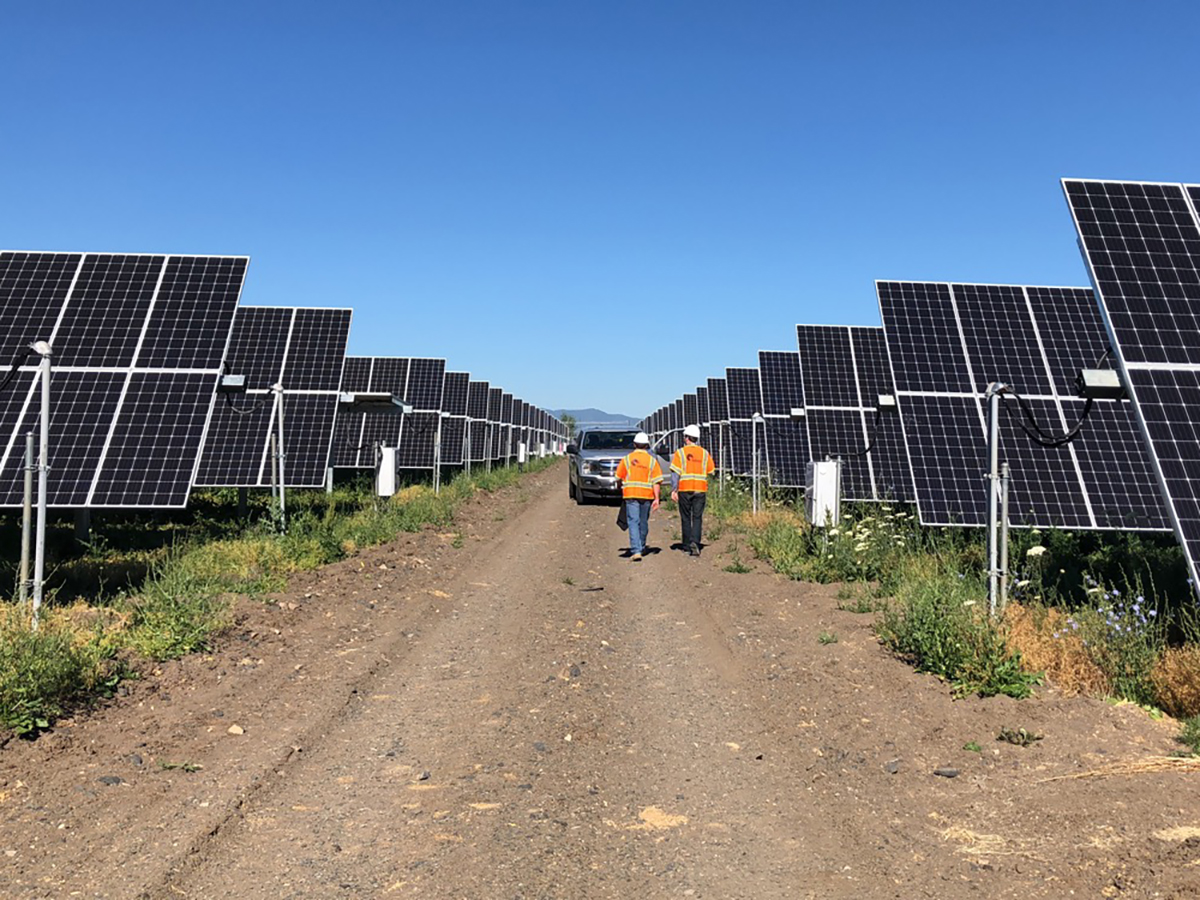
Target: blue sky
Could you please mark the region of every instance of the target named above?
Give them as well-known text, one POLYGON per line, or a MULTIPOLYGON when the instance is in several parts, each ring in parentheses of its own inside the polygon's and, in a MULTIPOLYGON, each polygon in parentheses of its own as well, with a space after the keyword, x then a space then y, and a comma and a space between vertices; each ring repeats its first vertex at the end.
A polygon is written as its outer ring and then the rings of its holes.
POLYGON ((353 354, 435 355, 544 407, 589 406, 642 415, 731 365, 754 365, 758 349, 793 349, 795 323, 878 323, 874 278, 1087 284, 1058 180, 1061 176, 1200 181, 1200 81, 1193 48, 1200 6, 1194 2, 750 2, 351 2, 47 3, 9 5, 3 24, 0 247, 250 254, 245 303, 354 306, 353 354))

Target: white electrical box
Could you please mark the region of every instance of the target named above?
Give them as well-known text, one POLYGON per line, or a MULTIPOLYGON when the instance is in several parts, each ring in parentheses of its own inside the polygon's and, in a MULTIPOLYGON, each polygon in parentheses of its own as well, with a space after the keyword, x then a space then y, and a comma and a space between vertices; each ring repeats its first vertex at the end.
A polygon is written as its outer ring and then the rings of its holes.
POLYGON ((837 459, 836 460, 810 461, 806 468, 805 511, 809 522, 815 527, 836 526, 840 519, 840 491, 841 463, 837 459))
POLYGON ((376 491, 378 497, 389 497, 395 494, 397 490, 397 467, 396 448, 390 447, 380 447, 379 452, 379 457, 376 475, 376 491))
POLYGON ((546 446, 544 442, 540 442, 538 445, 538 457, 543 459, 546 455, 546 446))
POLYGON ((525 442, 518 442, 517 451, 517 462, 522 465, 527 462, 527 446, 525 442))

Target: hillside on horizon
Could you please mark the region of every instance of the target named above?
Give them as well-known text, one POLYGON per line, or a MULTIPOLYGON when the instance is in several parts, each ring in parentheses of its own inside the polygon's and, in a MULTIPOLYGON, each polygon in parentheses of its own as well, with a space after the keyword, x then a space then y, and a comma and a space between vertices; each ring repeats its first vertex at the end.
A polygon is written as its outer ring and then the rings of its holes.
POLYGON ((561 419, 563 415, 573 416, 579 425, 615 425, 623 427, 628 427, 636 425, 639 419, 627 415, 616 413, 611 413, 595 408, 584 408, 582 409, 564 409, 552 410, 551 414, 561 419))

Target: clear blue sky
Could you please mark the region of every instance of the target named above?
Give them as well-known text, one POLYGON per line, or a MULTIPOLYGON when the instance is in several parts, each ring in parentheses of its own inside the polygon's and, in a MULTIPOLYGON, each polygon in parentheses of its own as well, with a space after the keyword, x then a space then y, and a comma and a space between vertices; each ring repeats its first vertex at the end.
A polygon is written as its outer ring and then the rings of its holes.
POLYGON ((543 407, 594 406, 640 416, 730 365, 754 365, 758 349, 792 349, 795 323, 877 323, 874 278, 1086 284, 1058 179, 1063 176, 1200 181, 1200 78, 1195 49, 1200 3, 1069 0, 999 2, 526 2, 8 3, 3 16, 0 247, 250 254, 245 303, 354 306, 351 353, 440 356, 543 407))

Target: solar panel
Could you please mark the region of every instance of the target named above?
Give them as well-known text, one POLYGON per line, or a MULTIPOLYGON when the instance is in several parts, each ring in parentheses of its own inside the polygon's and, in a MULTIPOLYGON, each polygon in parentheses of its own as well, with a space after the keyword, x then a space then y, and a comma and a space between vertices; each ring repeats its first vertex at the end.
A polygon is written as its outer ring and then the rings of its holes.
POLYGON ((728 462, 732 475, 751 475, 753 467, 754 426, 751 421, 753 414, 761 412, 762 403, 758 372, 756 368, 726 368, 726 394, 728 409, 728 427, 729 453, 728 462))
POLYGON ((809 460, 808 439, 803 419, 792 420, 791 410, 804 408, 799 355, 795 352, 759 351, 759 367, 762 411, 765 417, 765 433, 767 476, 771 484, 784 487, 804 487, 806 466, 809 460))
MULTIPOLYGON (((1092 293, 1086 289, 930 283, 877 282, 877 289, 921 522, 926 524, 981 525, 986 523, 987 492, 983 478, 987 465, 985 392, 989 381, 1003 381, 1024 397, 1043 431, 1063 433, 1080 417, 1083 403, 1067 393, 1066 373, 1097 365, 1104 334, 1092 293)), ((1013 525, 1083 529, 1162 530, 1165 520, 1145 455, 1138 453, 1139 443, 1128 401, 1095 401, 1095 412, 1076 441, 1061 448, 1040 447, 1019 429, 1016 402, 1008 399, 1000 424, 1002 454, 1012 469, 1009 508, 1013 525), (1112 467, 1117 458, 1128 464, 1119 471, 1112 467)))
POLYGON ((684 427, 691 425, 698 425, 700 420, 699 416, 697 396, 694 394, 685 394, 682 399, 683 409, 683 423, 684 427))
POLYGON ((441 441, 442 464, 455 466, 463 464, 465 447, 466 425, 470 379, 469 372, 446 372, 441 409, 451 417, 443 420, 443 431, 441 441))
MULTIPOLYGON (((50 419, 50 452, 47 503, 52 507, 168 508, 185 506, 208 427, 215 390, 249 260, 244 257, 2 251, 0 259, 0 362, 19 361, 31 341, 46 340, 54 348, 50 419)), ((0 397, 0 506, 16 506, 22 502, 24 433, 37 430, 41 406, 33 365, 23 365, 0 397)))
POLYGON ((487 381, 470 381, 468 389, 467 415, 468 419, 466 443, 469 449, 469 459, 472 463, 487 461, 487 445, 488 425, 486 419, 490 387, 487 381))
POLYGON ((423 469, 433 469, 435 460, 435 445, 441 420, 440 416, 445 380, 445 360, 437 358, 413 358, 409 362, 404 398, 413 408, 414 412, 400 417, 391 416, 383 418, 398 418, 402 420, 396 457, 398 468, 423 469))
POLYGON ((1200 428, 1196 423, 1200 384, 1196 369, 1200 358, 1200 185, 1066 179, 1062 185, 1079 235, 1081 247, 1115 351, 1168 516, 1183 547, 1194 584, 1200 585, 1200 428))
POLYGON ((798 325, 797 334, 806 432, 812 459, 842 458, 842 498, 854 501, 888 500, 909 501, 914 499, 909 464, 898 417, 877 415, 878 395, 894 393, 882 327, 809 325, 798 325))
POLYGON ((285 482, 288 487, 322 487, 325 482, 351 318, 350 309, 240 307, 236 314, 224 372, 246 376, 246 394, 218 397, 197 473, 195 485, 210 487, 265 487, 271 483, 270 435, 275 425, 279 402, 283 403, 285 482), (269 388, 277 382, 284 386, 282 398, 273 394, 269 388))
POLYGON ((499 460, 500 456, 502 431, 501 424, 502 400, 504 391, 500 388, 489 388, 487 414, 489 442, 488 453, 489 458, 493 460, 499 460))

